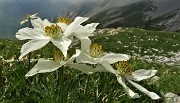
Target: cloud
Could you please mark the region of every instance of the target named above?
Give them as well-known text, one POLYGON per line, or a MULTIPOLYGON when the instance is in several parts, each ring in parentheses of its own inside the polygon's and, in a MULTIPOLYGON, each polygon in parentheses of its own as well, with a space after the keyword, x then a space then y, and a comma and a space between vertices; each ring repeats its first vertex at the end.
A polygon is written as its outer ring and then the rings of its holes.
MULTIPOLYGON (((138 2, 143 0, 112 0, 109 5, 112 7, 114 7, 112 6, 120 7, 133 3, 138 2)), ((107 1, 108 0, 106 0, 106 1, 107 1)))
POLYGON ((80 4, 86 2, 101 2, 105 0, 66 0, 68 3, 73 4, 80 4))
MULTIPOLYGON (((76 5, 84 3, 93 2, 101 3, 104 2, 109 2, 109 6, 112 6, 110 7, 114 6, 118 6, 118 7, 126 5, 140 1, 142 0, 66 0, 66 3, 67 2, 71 4, 76 4, 76 5)), ((53 1, 59 1, 57 0, 50 0, 53 1)), ((65 1, 65 0, 59 0, 61 1, 65 1)))

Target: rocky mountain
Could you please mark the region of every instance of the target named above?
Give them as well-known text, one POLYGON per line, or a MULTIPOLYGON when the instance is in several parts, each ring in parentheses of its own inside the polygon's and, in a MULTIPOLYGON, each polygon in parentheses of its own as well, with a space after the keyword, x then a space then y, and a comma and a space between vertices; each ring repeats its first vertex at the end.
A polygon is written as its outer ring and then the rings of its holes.
POLYGON ((120 27, 139 27, 148 29, 159 30, 176 31, 180 31, 180 19, 179 21, 180 15, 180 9, 179 4, 180 6, 180 1, 178 0, 135 0, 133 3, 131 0, 127 0, 126 2, 122 0, 106 0, 99 2, 87 3, 83 3, 78 5, 74 5, 70 8, 64 12, 61 12, 60 15, 63 16, 69 17, 73 19, 77 16, 86 16, 91 18, 85 23, 95 22, 99 22, 100 23, 99 28, 104 28, 115 27, 113 28, 120 27))
POLYGON ((179 20, 180 16, 180 9, 175 9, 177 10, 174 10, 166 14, 160 16, 148 21, 146 28, 160 30, 173 31, 180 32, 180 18, 179 20))
POLYGON ((149 20, 150 16, 149 17, 150 12, 153 12, 155 8, 152 4, 151 2, 143 1, 141 2, 139 2, 131 4, 126 6, 120 7, 113 7, 102 11, 90 17, 89 21, 87 22, 98 22, 100 23, 99 28, 114 27, 124 26, 139 27, 144 27, 146 22, 149 20))

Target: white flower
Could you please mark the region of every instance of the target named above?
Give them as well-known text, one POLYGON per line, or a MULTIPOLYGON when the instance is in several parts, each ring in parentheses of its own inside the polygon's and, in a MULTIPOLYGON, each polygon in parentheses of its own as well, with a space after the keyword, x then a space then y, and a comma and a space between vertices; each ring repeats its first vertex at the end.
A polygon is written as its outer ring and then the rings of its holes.
POLYGON ((126 86, 125 81, 126 79, 129 82, 136 88, 143 93, 147 95, 153 99, 160 99, 160 98, 156 93, 152 92, 149 91, 140 85, 132 81, 139 81, 150 78, 156 74, 157 70, 149 70, 141 69, 134 72, 133 73, 131 69, 130 67, 129 69, 128 65, 119 65, 119 70, 114 70, 114 69, 110 64, 106 63, 105 64, 101 64, 104 66, 100 68, 102 68, 106 66, 106 67, 110 69, 107 69, 108 71, 116 75, 118 81, 123 87, 126 93, 132 98, 139 98, 139 95, 138 94, 133 92, 130 88, 126 86), (130 73, 132 72, 132 74, 130 76, 129 73, 130 73))
POLYGON ((38 18, 37 14, 39 13, 35 13, 35 14, 30 15, 32 14, 27 14, 26 18, 24 19, 23 20, 20 24, 22 25, 23 24, 27 22, 28 22, 29 18, 30 20, 37 19, 38 18))
POLYGON ((97 24, 89 24, 85 26, 81 26, 80 24, 88 19, 89 18, 78 17, 77 16, 73 22, 68 24, 67 21, 61 21, 60 19, 61 22, 54 24, 55 23, 50 23, 47 19, 43 20, 43 21, 39 18, 31 20, 32 26, 35 28, 29 28, 27 27, 19 30, 16 34, 16 38, 20 40, 32 39, 28 42, 23 45, 21 49, 21 54, 19 58, 21 59, 24 56, 30 52, 41 48, 45 46, 47 43, 51 41, 52 43, 60 49, 65 57, 67 56, 67 51, 72 41, 72 37, 75 36, 79 38, 83 38, 88 36, 88 35, 94 31, 97 24))
POLYGON ((68 18, 64 18, 60 17, 57 22, 57 26, 58 25, 61 27, 63 31, 66 36, 67 37, 71 39, 74 37, 72 36, 78 37, 76 38, 81 39, 89 37, 96 29, 96 26, 100 23, 94 23, 88 24, 84 26, 80 25, 81 23, 87 20, 88 20, 88 18, 76 17, 74 21, 74 24, 76 25, 72 25, 70 24, 71 22, 68 18), (75 27, 73 26, 78 25, 75 27), (66 29, 67 28, 69 29, 66 29))
POLYGON ((166 93, 165 96, 165 101, 166 99, 165 103, 180 103, 180 96, 177 95, 173 93, 169 92, 170 93, 166 93))
POLYGON ((138 94, 133 92, 130 88, 126 86, 125 81, 126 80, 129 82, 140 91, 144 93, 153 99, 157 99, 161 98, 155 93, 147 90, 145 88, 138 84, 132 81, 139 81, 150 78, 156 74, 157 70, 143 70, 145 69, 138 70, 134 72, 130 69, 125 66, 121 65, 120 67, 123 69, 118 70, 120 71, 114 69, 110 64, 112 64, 119 61, 125 62, 125 61, 129 60, 130 57, 128 55, 124 54, 116 54, 112 53, 104 55, 103 56, 102 46, 95 44, 92 45, 91 43, 92 42, 87 39, 86 40, 82 40, 81 45, 81 52, 79 56, 76 59, 78 63, 85 63, 92 64, 96 64, 98 65, 94 68, 88 65, 82 64, 73 64, 69 66, 76 69, 78 69, 83 72, 86 73, 90 74, 96 72, 109 72, 115 74, 117 77, 118 82, 122 85, 126 93, 132 98, 139 98, 139 96, 138 94), (132 72, 132 75, 127 75, 128 72, 132 72), (87 46, 87 45, 91 45, 92 46, 87 46), (83 69, 84 66, 84 71, 83 69), (86 45, 84 44, 88 44, 86 45), (123 67, 125 68, 122 68, 123 67))
POLYGON ((70 65, 71 67, 79 70, 85 73, 90 74, 94 73, 95 72, 110 72, 116 75, 118 81, 122 86, 127 94, 132 98, 139 98, 140 96, 136 93, 134 92, 125 84, 126 80, 129 82, 136 88, 143 93, 147 95, 153 99, 160 99, 160 98, 156 93, 152 92, 149 91, 140 85, 134 82, 135 81, 139 81, 150 78, 156 74, 157 70, 147 70, 141 69, 136 71, 131 74, 133 75, 128 75, 120 73, 116 70, 114 70, 114 69, 111 65, 106 62, 101 62, 103 63, 99 64, 94 68, 88 65, 82 64, 72 64, 70 65))
POLYGON ((97 72, 110 72, 116 75, 118 81, 122 86, 127 94, 132 98, 139 98, 140 96, 136 93, 134 92, 125 84, 126 80, 129 82, 136 88, 143 93, 147 95, 153 99, 160 99, 160 98, 156 93, 152 92, 149 91, 140 85, 134 82, 135 81, 139 81, 150 78, 156 74, 157 70, 147 70, 141 69, 131 73, 133 74, 131 75, 129 75, 118 72, 120 71, 114 70, 114 69, 110 64, 105 61, 103 62, 100 63, 102 64, 99 64, 94 68, 91 66, 83 64, 73 63, 75 64, 70 64, 69 66, 78 70, 82 71, 84 73, 91 74, 97 72))
POLYGON ((88 38, 79 39, 81 40, 81 51, 80 55, 76 57, 76 59, 77 63, 76 63, 69 65, 71 67, 78 70, 82 71, 84 73, 91 74, 95 72, 107 72, 107 71, 111 72, 115 72, 116 71, 111 71, 107 65, 110 64, 112 64, 118 61, 126 61, 130 59, 130 56, 129 56, 125 54, 116 53, 118 54, 113 53, 105 54, 104 54, 102 46, 94 43, 91 43, 91 40, 88 38), (92 64, 99 64, 94 68, 85 64, 81 64, 83 63, 92 64))
MULTIPOLYGON (((42 73, 51 72, 56 70, 60 67, 64 66, 65 65, 69 65, 73 63, 74 59, 78 56, 79 56, 80 52, 80 50, 76 50, 76 54, 74 54, 71 58, 66 61, 64 60, 60 60, 63 58, 58 58, 56 59, 61 59, 56 61, 55 61, 43 59, 39 59, 38 63, 24 76, 27 77, 32 76, 38 73, 42 73)), ((64 56, 60 54, 59 57, 64 56)), ((59 56, 57 55, 56 55, 57 57, 59 56)))
MULTIPOLYGON (((76 58, 77 62, 78 63, 82 63, 97 64, 106 64, 104 63, 112 64, 118 61, 126 61, 130 59, 130 56, 125 54, 117 53, 118 54, 113 53, 105 54, 103 51, 103 50, 102 46, 94 43, 90 43, 92 42, 87 38, 83 38, 85 39, 81 39, 81 51, 80 55, 76 58)), ((107 66, 103 66, 107 69, 109 69, 105 67, 107 66)))

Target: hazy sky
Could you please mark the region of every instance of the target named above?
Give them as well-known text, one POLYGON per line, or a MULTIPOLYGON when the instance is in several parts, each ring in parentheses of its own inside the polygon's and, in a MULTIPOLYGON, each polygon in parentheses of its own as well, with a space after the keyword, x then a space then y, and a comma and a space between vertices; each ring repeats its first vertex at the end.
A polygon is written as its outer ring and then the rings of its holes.
POLYGON ((64 1, 66 0, 0 0, 0 38, 3 37, 12 37, 12 36, 20 27, 20 23, 23 18, 28 14, 38 13, 40 17, 45 18, 49 18, 49 19, 59 14, 59 12, 66 9, 70 4, 66 2, 64 1))

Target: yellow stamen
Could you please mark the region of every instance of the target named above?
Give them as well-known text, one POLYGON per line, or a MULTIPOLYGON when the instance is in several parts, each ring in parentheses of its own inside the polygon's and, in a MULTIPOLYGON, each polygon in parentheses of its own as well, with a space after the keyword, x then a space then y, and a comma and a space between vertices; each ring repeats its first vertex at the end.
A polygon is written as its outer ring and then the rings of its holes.
POLYGON ((63 30, 62 32, 61 26, 60 28, 57 24, 55 25, 47 26, 45 27, 45 31, 46 35, 52 37, 52 38, 56 38, 63 35, 63 30))
POLYGON ((97 58, 98 57, 102 57, 103 53, 103 49, 102 45, 96 44, 97 43, 92 43, 90 47, 90 55, 93 57, 97 58))
POLYGON ((129 74, 129 75, 134 71, 133 66, 126 61, 119 61, 115 63, 115 68, 122 74, 129 74))
POLYGON ((68 18, 65 18, 61 17, 57 20, 57 23, 66 23, 64 24, 69 25, 73 22, 68 18))
POLYGON ((3 60, 0 59, 0 66, 3 65, 3 60))
POLYGON ((65 58, 63 54, 60 50, 56 50, 54 53, 54 60, 57 62, 63 61, 65 58))
POLYGON ((26 17, 28 19, 33 15, 31 14, 27 14, 26 17))
POLYGON ((24 17, 22 21, 27 22, 30 18, 32 15, 33 14, 27 14, 25 18, 24 17))

